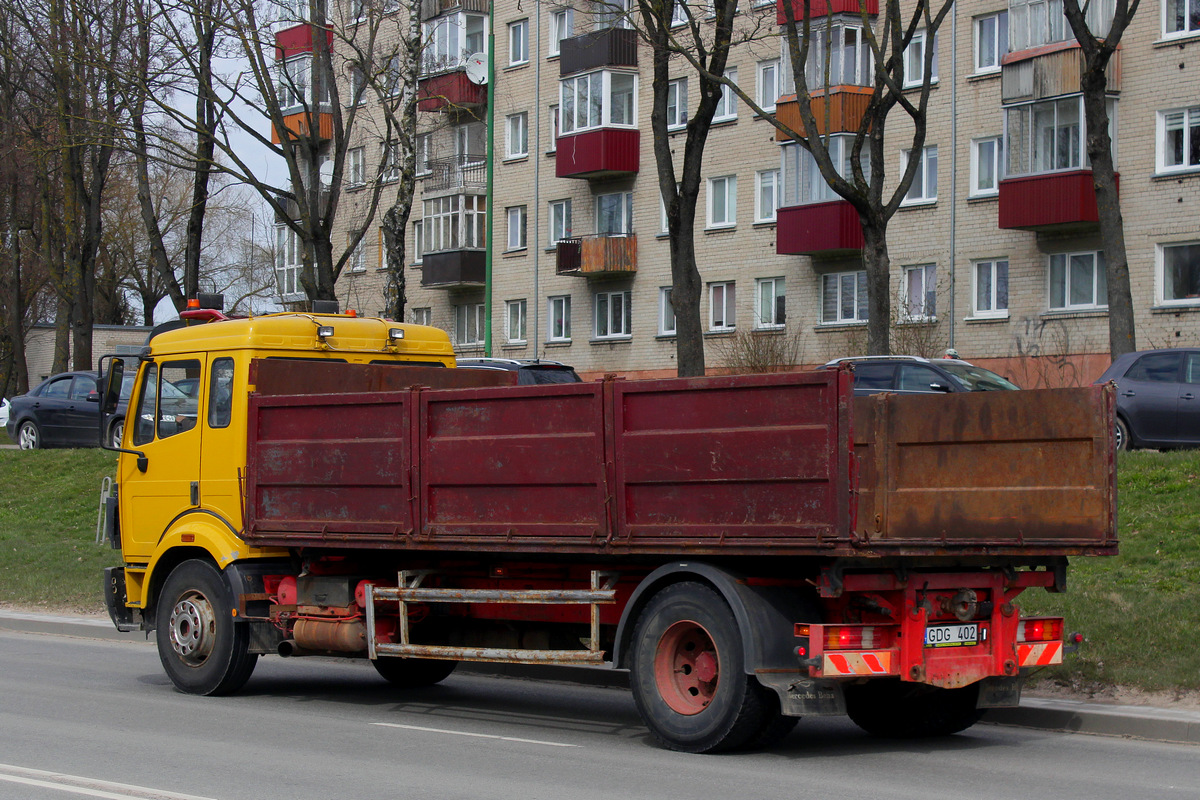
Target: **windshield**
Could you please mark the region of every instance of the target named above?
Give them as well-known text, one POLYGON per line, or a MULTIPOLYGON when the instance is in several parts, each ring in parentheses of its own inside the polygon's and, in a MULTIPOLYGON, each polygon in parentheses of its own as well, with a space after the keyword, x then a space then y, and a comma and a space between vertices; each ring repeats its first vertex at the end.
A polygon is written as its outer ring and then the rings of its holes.
POLYGON ((992 371, 965 363, 949 360, 945 360, 938 363, 939 367, 949 373, 969 391, 1012 390, 1017 390, 1021 388, 992 371))

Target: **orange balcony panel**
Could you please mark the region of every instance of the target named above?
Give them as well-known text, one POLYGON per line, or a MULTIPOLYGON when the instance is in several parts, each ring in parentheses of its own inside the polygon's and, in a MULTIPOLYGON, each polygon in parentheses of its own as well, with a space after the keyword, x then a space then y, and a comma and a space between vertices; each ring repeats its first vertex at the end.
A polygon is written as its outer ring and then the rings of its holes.
POLYGON ((1098 223, 1098 211, 1091 169, 1016 177, 1002 180, 999 186, 998 228, 1002 229, 1049 230, 1093 226, 1098 223))
POLYGON ((637 263, 637 237, 633 234, 621 235, 599 235, 576 237, 560 240, 557 245, 556 260, 556 273, 562 275, 605 276, 636 273, 637 263))
POLYGON ((640 131, 636 129, 598 129, 562 136, 557 139, 556 162, 556 176, 563 178, 608 178, 625 174, 635 174, 639 171, 640 157, 640 131))
MULTIPOLYGON (((309 114, 302 112, 284 116, 284 126, 291 136, 309 136, 309 114)), ((318 113, 318 135, 321 140, 326 141, 333 138, 333 118, 331 113, 318 113)), ((272 128, 272 142, 279 145, 282 141, 278 128, 272 128)))
MULTIPOLYGON (((860 14, 862 9, 859 0, 810 0, 809 7, 809 14, 811 19, 837 14, 860 14)), ((794 15, 798 25, 802 24, 804 12, 804 0, 792 0, 794 15)), ((776 0, 777 12, 777 24, 782 25, 786 24, 785 0, 776 0)), ((878 14, 879 5, 878 0, 864 0, 863 4, 866 8, 866 13, 873 16, 878 14)))
POLYGON ((849 202, 841 200, 781 208, 777 209, 777 253, 806 255, 825 254, 862 250, 864 243, 859 215, 849 202))
POLYGON ((446 108, 475 107, 485 105, 487 101, 487 86, 472 83, 462 70, 443 73, 420 79, 418 87, 418 109, 422 111, 436 111, 446 108))
MULTIPOLYGON (((874 91, 872 87, 854 86, 836 86, 827 94, 813 94, 810 101, 815 120, 818 134, 853 132, 857 131, 874 91), (826 116, 828 108, 828 130, 826 130, 826 116)), ((805 133, 801 118, 799 102, 795 95, 788 95, 778 101, 776 107, 777 118, 799 133, 805 133)), ((776 141, 788 141, 790 137, 777 129, 776 141)))
MULTIPOLYGON (((276 60, 283 60, 304 53, 311 53, 313 49, 314 33, 314 26, 303 23, 280 31, 275 34, 276 60)), ((331 49, 333 45, 333 34, 330 30, 326 32, 328 45, 331 49)))

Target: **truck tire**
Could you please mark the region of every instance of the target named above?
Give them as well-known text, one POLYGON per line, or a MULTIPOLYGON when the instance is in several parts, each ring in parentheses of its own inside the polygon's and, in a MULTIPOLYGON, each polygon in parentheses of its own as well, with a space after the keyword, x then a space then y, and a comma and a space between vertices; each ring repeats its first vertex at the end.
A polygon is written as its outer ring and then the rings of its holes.
POLYGON ((963 731, 978 722, 984 711, 975 707, 978 699, 978 684, 956 689, 946 689, 917 684, 903 683, 898 680, 873 680, 861 685, 845 687, 847 714, 859 727, 872 735, 887 738, 920 738, 951 735, 963 731))
POLYGON ((764 708, 763 720, 759 731, 751 736, 739 749, 751 751, 769 748, 781 741, 794 729, 801 717, 785 716, 781 713, 779 698, 774 691, 757 684, 754 688, 761 694, 761 698, 764 708))
POLYGON ((458 664, 458 661, 412 658, 384 657, 372 660, 372 664, 380 676, 397 687, 404 688, 421 688, 437 684, 453 673, 458 664))
POLYGON ((766 731, 770 714, 763 689, 754 677, 744 674, 743 639, 731 609, 716 591, 697 582, 673 584, 652 597, 639 617, 633 638, 631 686, 638 711, 656 741, 668 749, 693 753, 714 752, 739 748, 766 731))
POLYGON ((247 682, 255 666, 258 655, 249 653, 249 625, 234 623, 232 596, 220 572, 211 564, 197 559, 181 562, 170 574, 158 599, 156 637, 159 656, 165 670, 177 689, 188 694, 223 695, 237 691, 247 682))

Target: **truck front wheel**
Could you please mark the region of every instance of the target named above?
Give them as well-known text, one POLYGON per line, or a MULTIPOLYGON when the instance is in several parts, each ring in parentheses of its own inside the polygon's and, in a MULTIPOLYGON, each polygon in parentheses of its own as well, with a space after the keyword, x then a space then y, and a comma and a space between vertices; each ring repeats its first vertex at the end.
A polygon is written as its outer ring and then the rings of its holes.
POLYGON ((888 738, 917 738, 952 735, 970 727, 981 719, 983 711, 977 708, 978 684, 956 689, 946 689, 917 684, 903 683, 898 680, 872 680, 864 684, 846 687, 845 694, 848 715, 860 728, 873 735, 888 738))
POLYGON ((158 599, 156 639, 160 659, 168 676, 180 691, 191 694, 208 695, 229 694, 241 688, 249 678, 256 663, 257 655, 248 652, 249 626, 234 623, 232 597, 218 569, 204 561, 190 560, 178 565, 169 575, 158 599))
POLYGON ((656 740, 668 749, 696 753, 730 750, 746 744, 766 730, 770 711, 757 680, 744 672, 743 639, 732 612, 722 597, 710 587, 691 581, 669 586, 655 595, 640 614, 634 635, 631 686, 639 713, 656 740))

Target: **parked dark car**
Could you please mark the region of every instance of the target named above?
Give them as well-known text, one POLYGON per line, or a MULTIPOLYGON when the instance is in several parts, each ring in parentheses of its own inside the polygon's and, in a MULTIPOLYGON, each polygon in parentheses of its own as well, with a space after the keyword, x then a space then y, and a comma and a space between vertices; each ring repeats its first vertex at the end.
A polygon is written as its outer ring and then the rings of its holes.
POLYGON ((827 369, 843 364, 852 364, 854 368, 854 395, 869 395, 883 392, 906 393, 940 393, 999 390, 1019 390, 1018 386, 998 374, 960 359, 930 359, 914 356, 868 356, 839 358, 826 363, 823 367, 827 369))
POLYGON ((1116 442, 1118 449, 1193 447, 1200 446, 1200 349, 1173 348, 1134 352, 1119 356, 1096 382, 1101 383, 1112 381, 1117 385, 1116 442))
POLYGON ((463 368, 517 371, 519 385, 564 384, 582 382, 581 379, 572 367, 557 361, 526 359, 488 358, 457 358, 457 367, 463 368))
MULTIPOLYGON (((26 394, 11 399, 9 416, 6 428, 8 434, 22 450, 49 447, 99 446, 100 390, 97 373, 76 371, 53 375, 26 394)), ((118 447, 123 431, 127 402, 132 388, 133 376, 129 374, 123 382, 120 403, 116 412, 108 421, 105 433, 107 441, 118 447)))

